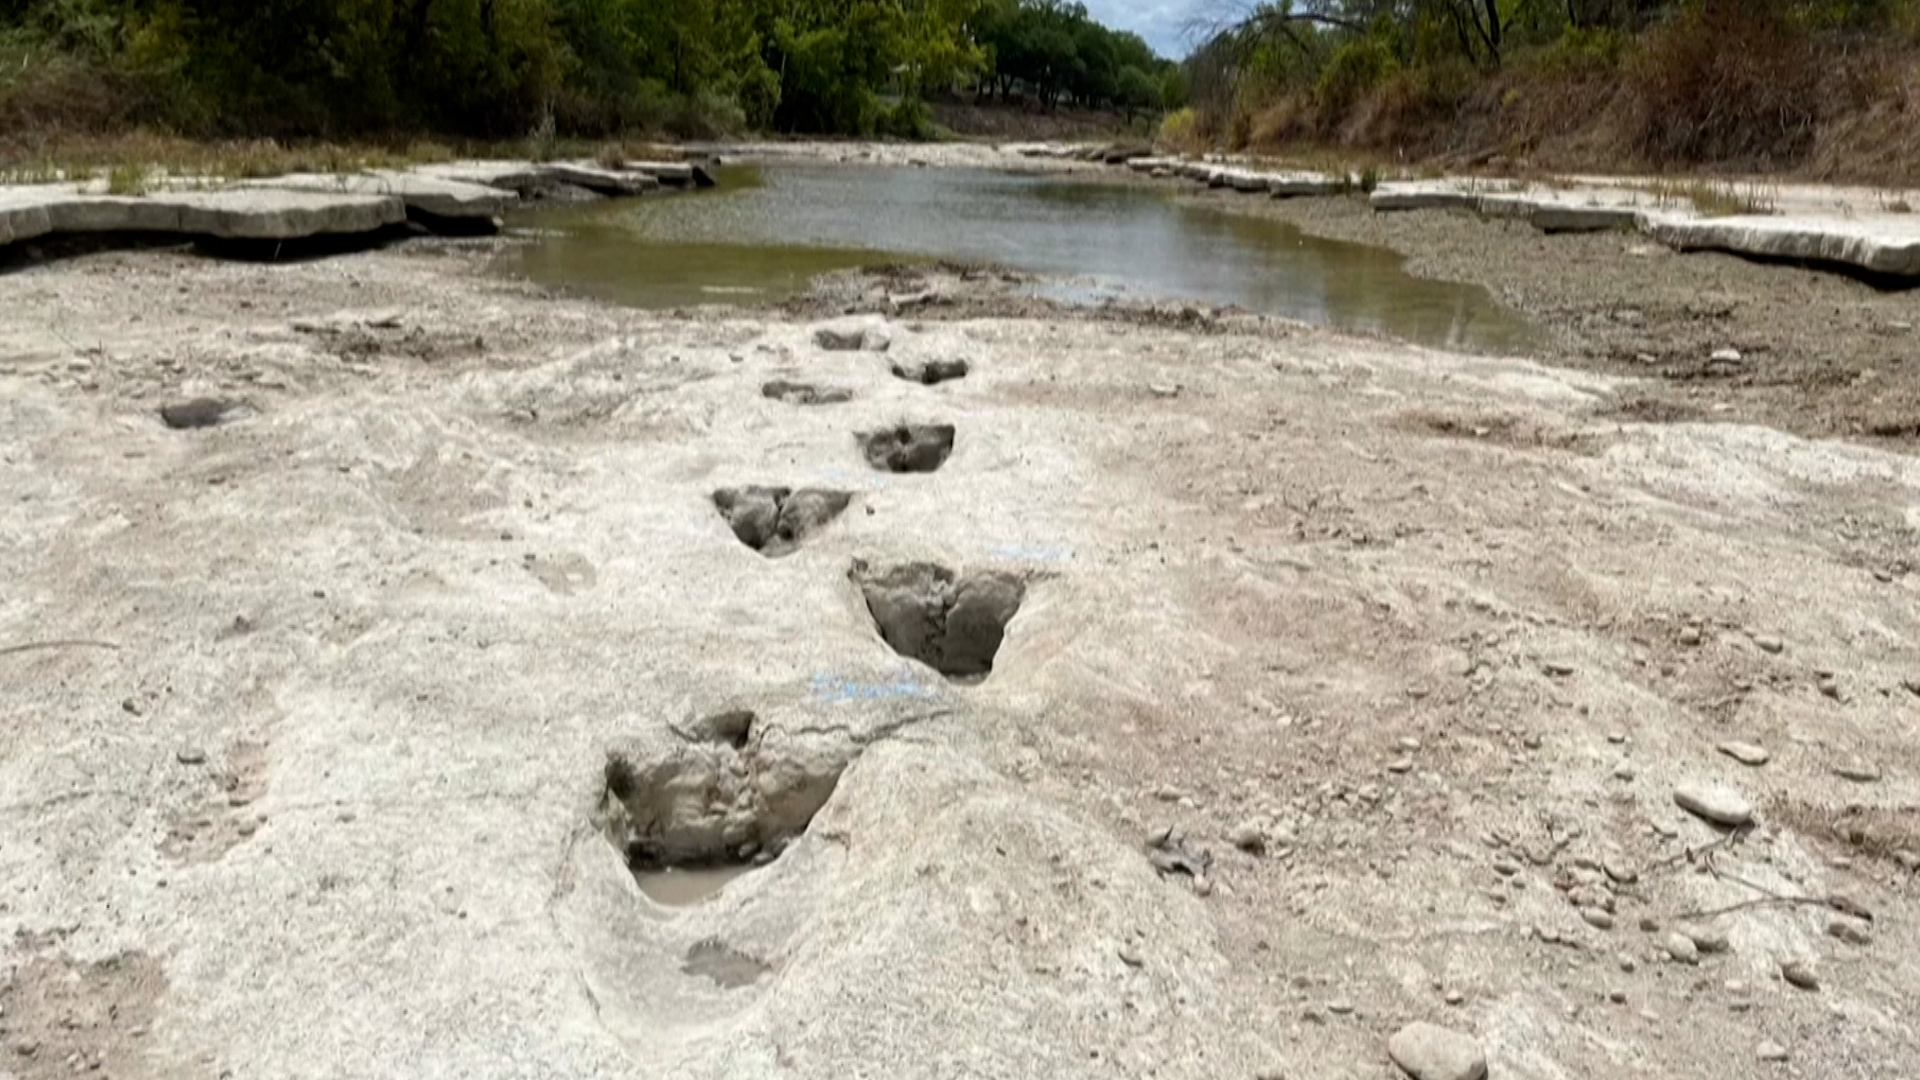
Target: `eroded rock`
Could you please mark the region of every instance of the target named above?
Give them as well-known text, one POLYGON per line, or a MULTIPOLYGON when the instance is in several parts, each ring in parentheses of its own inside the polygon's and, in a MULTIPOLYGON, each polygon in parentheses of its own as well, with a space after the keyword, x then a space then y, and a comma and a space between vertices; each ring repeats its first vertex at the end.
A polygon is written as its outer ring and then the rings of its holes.
POLYGON ((869 464, 876 469, 898 473, 930 473, 938 470, 952 453, 956 436, 955 426, 946 424, 927 424, 923 425, 905 425, 881 431, 858 433, 856 437, 869 464))
POLYGON ((809 536, 817 532, 840 515, 851 503, 851 493, 812 489, 791 490, 783 487, 750 486, 722 489, 713 493, 713 503, 742 543, 770 557, 789 555, 809 536))
POLYGON ((1026 582, 1010 574, 980 573, 961 576, 946 568, 928 563, 911 563, 877 570, 856 562, 852 574, 884 639, 899 654, 921 661, 953 679, 982 678, 991 671, 1007 625, 1024 601, 1026 582))

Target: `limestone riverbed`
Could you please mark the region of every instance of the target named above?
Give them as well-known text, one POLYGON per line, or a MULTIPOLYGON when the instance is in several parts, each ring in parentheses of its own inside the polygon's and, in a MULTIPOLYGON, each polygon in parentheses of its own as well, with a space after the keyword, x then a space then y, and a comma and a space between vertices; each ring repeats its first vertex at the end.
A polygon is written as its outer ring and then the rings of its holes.
POLYGON ((1164 306, 1064 311, 948 268, 852 272, 793 308, 624 309, 497 274, 504 238, 430 239, 314 261, 232 263, 172 250, 99 252, 0 273, 0 1003, 0 1076, 453 1075, 696 1077, 990 1076, 1379 1078, 1483 1058, 1490 1077, 1904 1077, 1920 1054, 1920 937, 1915 936, 1920 692, 1920 467, 1896 448, 1797 435, 1760 422, 1647 422, 1628 411, 1648 381, 1623 373, 1415 348, 1256 316, 1164 306), (700 904, 660 906, 632 876, 647 861, 745 868, 700 904), (902 455, 933 438, 937 468, 894 471, 871 437, 904 431, 902 455), (224 403, 209 426, 171 427, 160 410, 200 398, 224 403), (786 508, 807 491, 823 506, 782 534, 786 508), (760 507, 759 547, 740 535, 746 501, 760 507))

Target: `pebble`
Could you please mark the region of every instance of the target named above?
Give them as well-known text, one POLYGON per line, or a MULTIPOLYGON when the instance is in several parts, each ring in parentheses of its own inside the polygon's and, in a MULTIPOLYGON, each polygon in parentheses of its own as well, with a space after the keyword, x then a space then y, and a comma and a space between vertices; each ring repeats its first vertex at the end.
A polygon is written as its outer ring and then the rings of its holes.
POLYGON ((1415 752, 1422 748, 1422 741, 1416 737, 1404 736, 1397 740, 1397 745, 1403 750, 1409 752, 1415 752))
POLYGON ((1626 1004, 1628 997, 1624 990, 1617 988, 1609 992, 1608 999, 1615 1004, 1626 1004))
POLYGON ((1614 928, 1615 921, 1613 916, 1600 908, 1590 907, 1581 908, 1580 914, 1589 925, 1602 930, 1610 930, 1614 928))
POLYGON ((1683 930, 1684 934, 1702 954, 1716 954, 1730 951, 1731 943, 1725 931, 1717 927, 1699 927, 1683 930))
POLYGON ((1700 645, 1702 641, 1702 634, 1698 627, 1688 626, 1681 630, 1678 639, 1681 646, 1692 647, 1700 645))
POLYGON ((1714 350, 1710 355, 1710 361, 1721 363, 1740 363, 1743 357, 1740 351, 1730 347, 1714 350))
POLYGON ((1850 758, 1834 766, 1834 773, 1844 779, 1858 783, 1872 783, 1881 779, 1882 773, 1876 765, 1859 758, 1850 758))
POLYGON ((1701 955, 1693 940, 1681 933, 1672 933, 1663 941, 1663 948, 1674 961, 1690 965, 1697 965, 1701 955))
POLYGON ((1724 787, 1696 782, 1679 785, 1673 792, 1673 801, 1682 809, 1712 823, 1732 828, 1744 826, 1752 822, 1753 812, 1751 804, 1740 794, 1724 787))
POLYGON ((1477 1041, 1470 1036, 1426 1022, 1415 1022, 1400 1029, 1388 1040, 1388 1053, 1393 1062, 1415 1080, 1484 1080, 1487 1074, 1486 1057, 1477 1041))
POLYGON ((1810 964, 1799 960, 1789 960, 1782 963, 1780 968, 1782 977, 1791 985, 1802 990, 1817 991, 1820 985, 1819 981, 1810 964))
POLYGON ((1766 1062, 1784 1062, 1790 1059, 1790 1053, 1783 1047, 1771 1041, 1763 1041, 1758 1044, 1756 1051, 1759 1060, 1766 1062))
POLYGON ((1349 1002, 1342 1000, 1329 1002, 1326 1006, 1328 1012, 1337 1016, 1343 1016, 1350 1015, 1354 1010, 1354 1006, 1349 1002))
POLYGON ((1764 747, 1751 743, 1736 741, 1719 743, 1717 749, 1720 753, 1748 766, 1756 767, 1766 764, 1770 759, 1770 753, 1764 747))
POLYGON ((1840 685, 1831 675, 1822 678, 1818 684, 1819 691, 1824 695, 1835 700, 1841 700, 1843 695, 1840 685))
POLYGON ((1634 865, 1621 856, 1609 855, 1603 859, 1603 869, 1607 876, 1616 883, 1625 884, 1632 884, 1638 881, 1638 873, 1634 865))
POLYGON ((1841 919, 1834 919, 1829 923, 1828 930, 1829 935, 1848 944, 1864 947, 1871 944, 1871 936, 1867 931, 1851 922, 1841 919))
POLYGON ((176 752, 176 757, 179 763, 190 766, 197 766, 205 763, 207 759, 205 751, 197 747, 185 747, 176 752))
POLYGON ((1127 965, 1134 968, 1140 968, 1144 966, 1144 957, 1136 950, 1130 946, 1122 946, 1118 951, 1119 958, 1127 965))
POLYGON ((1227 837, 1235 848, 1254 854, 1263 854, 1266 849, 1266 837, 1264 831, 1258 822, 1246 821, 1235 827, 1227 837))
POLYGON ((1764 634, 1752 635, 1753 643, 1764 652, 1771 654, 1778 654, 1784 651, 1784 641, 1776 636, 1764 634))
POLYGON ((1456 1006, 1460 1005, 1465 1001, 1465 997, 1463 993, 1457 990, 1450 990, 1445 994, 1444 999, 1449 1006, 1456 1006))
POLYGON ((1413 767, 1413 762, 1409 759, 1405 758, 1401 758, 1389 763, 1386 767, 1387 771, 1394 774, 1404 774, 1410 772, 1413 767))
POLYGON ((1634 779, 1636 775, 1635 771, 1629 762, 1621 762, 1613 769, 1613 776, 1617 779, 1625 781, 1630 781, 1634 779))
POLYGON ((1617 963, 1620 969, 1624 973, 1633 973, 1637 968, 1637 961, 1630 955, 1622 953, 1617 959, 1617 963))

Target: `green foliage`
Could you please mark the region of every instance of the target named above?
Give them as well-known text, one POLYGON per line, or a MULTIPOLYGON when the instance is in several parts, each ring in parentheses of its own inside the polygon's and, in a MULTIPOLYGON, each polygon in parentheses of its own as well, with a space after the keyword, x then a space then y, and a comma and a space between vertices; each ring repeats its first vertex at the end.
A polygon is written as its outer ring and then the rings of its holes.
POLYGON ((1387 42, 1372 36, 1348 41, 1337 49, 1323 70, 1314 90, 1316 102, 1329 111, 1345 111, 1364 95, 1383 83, 1398 70, 1398 61, 1387 42))
POLYGON ((1018 68, 1049 96, 1151 107, 1160 100, 1167 66, 1133 35, 1114 34, 1058 0, 0 0, 0 130, 112 130, 139 123, 200 136, 330 137, 421 130, 486 137, 602 136, 635 129, 709 135, 750 126, 804 132, 923 134, 931 130, 920 102, 996 76, 994 29, 1012 21, 1033 68, 1018 68))
POLYGON ((1129 113, 1162 108, 1169 101, 1185 102, 1184 79, 1177 64, 1162 59, 1136 34, 1111 31, 1089 18, 1085 5, 1054 0, 981 0, 979 12, 970 23, 988 58, 985 85, 1005 101, 1020 93, 1051 107, 1069 99, 1084 106, 1119 108, 1129 113))

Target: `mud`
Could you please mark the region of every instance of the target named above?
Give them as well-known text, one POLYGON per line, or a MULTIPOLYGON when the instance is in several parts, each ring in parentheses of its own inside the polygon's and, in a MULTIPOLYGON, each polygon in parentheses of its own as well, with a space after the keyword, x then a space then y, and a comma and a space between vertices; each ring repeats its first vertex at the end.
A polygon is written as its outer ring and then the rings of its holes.
POLYGON ((1217 193, 1180 195, 1231 211, 1284 219, 1312 235, 1391 248, 1405 255, 1409 271, 1422 277, 1480 284, 1551 332, 1548 362, 1635 380, 1639 391, 1620 406, 1631 413, 1714 422, 1751 422, 1810 436, 1840 436, 1907 448, 1920 439, 1920 290, 1895 289, 1827 270, 1747 260, 1714 252, 1677 253, 1643 237, 1620 233, 1544 234, 1523 223, 1440 210, 1375 214, 1362 198, 1271 200, 1217 193), (1716 362, 1715 353, 1738 352, 1737 363, 1716 362))

